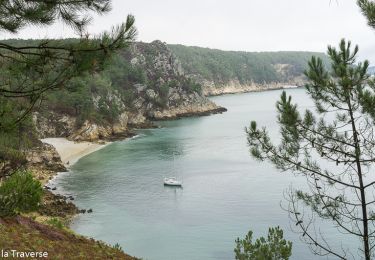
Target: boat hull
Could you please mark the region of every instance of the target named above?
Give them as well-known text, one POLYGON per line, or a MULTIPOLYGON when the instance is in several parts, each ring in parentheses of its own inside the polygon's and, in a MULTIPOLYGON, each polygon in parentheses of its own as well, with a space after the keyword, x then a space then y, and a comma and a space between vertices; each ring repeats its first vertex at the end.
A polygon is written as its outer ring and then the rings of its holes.
POLYGON ((164 183, 164 186, 175 186, 180 187, 183 185, 180 183, 164 183))
POLYGON ((182 186, 182 182, 177 180, 175 179, 177 178, 172 177, 174 178, 165 178, 164 181, 164 185, 167 186, 182 186))

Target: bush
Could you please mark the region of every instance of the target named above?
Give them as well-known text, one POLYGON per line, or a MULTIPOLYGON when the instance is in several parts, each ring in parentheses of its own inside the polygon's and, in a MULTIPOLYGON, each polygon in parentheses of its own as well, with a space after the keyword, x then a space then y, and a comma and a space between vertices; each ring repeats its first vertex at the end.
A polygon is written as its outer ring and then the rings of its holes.
POLYGON ((120 252, 124 252, 121 246, 119 246, 121 245, 117 243, 113 246, 112 247, 112 248, 120 252))
POLYGON ((18 171, 13 174, 3 182, 0 186, 0 217, 14 216, 20 213, 25 213, 33 211, 37 209, 41 200, 43 190, 41 186, 40 182, 33 179, 32 175, 28 172, 22 171, 18 171))
POLYGON ((60 220, 57 218, 52 218, 48 220, 47 223, 48 224, 59 229, 64 229, 64 225, 61 220, 60 220))
POLYGON ((254 242, 252 240, 253 231, 249 231, 245 239, 241 240, 238 237, 236 240, 236 248, 234 249, 235 255, 235 259, 240 260, 288 260, 292 253, 292 244, 290 241, 286 241, 283 237, 283 231, 278 227, 274 228, 270 228, 268 233, 267 240, 263 237, 259 238, 254 242))

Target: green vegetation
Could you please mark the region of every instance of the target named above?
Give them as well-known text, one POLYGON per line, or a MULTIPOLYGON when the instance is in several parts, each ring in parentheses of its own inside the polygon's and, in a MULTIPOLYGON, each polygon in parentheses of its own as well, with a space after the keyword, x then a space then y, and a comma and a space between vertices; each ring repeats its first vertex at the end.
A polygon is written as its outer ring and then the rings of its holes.
MULTIPOLYGON (((0 82, 0 233, 0 244, 3 250, 15 249, 22 251, 47 251, 52 259, 134 259, 103 243, 74 236, 67 232, 42 225, 20 215, 36 210, 40 203, 43 191, 40 183, 33 179, 32 175, 24 170, 26 161, 25 154, 38 142, 35 134, 31 113, 43 104, 43 99, 47 99, 52 109, 61 109, 69 113, 83 111, 91 116, 89 108, 92 92, 82 87, 88 85, 93 88, 99 84, 99 91, 105 91, 109 85, 106 79, 97 79, 90 77, 100 73, 114 54, 130 45, 136 36, 135 21, 133 15, 128 15, 124 23, 113 28, 111 32, 92 37, 86 30, 93 14, 104 14, 110 11, 110 0, 67 0, 58 1, 36 0, 19 0, 15 1, 2 1, 0 7, 0 31, 15 33, 28 26, 44 26, 59 22, 66 24, 75 30, 80 39, 50 40, 9 40, 0 42, 0 82), (59 94, 51 91, 62 90, 59 94), (95 86, 89 84, 95 80, 95 86)), ((108 106, 100 100, 97 105, 101 115, 109 120, 113 119, 118 113, 114 105, 108 106)), ((61 224, 58 219, 52 219, 49 224, 61 228, 61 224)))
POLYGON ((306 75, 310 81, 306 87, 307 93, 315 103, 316 113, 307 109, 303 116, 284 91, 277 104, 278 118, 281 134, 281 141, 278 146, 273 144, 266 130, 258 128, 256 122, 252 122, 247 130, 248 142, 252 155, 259 160, 267 160, 283 171, 290 171, 307 177, 310 192, 298 190, 291 190, 288 197, 290 217, 294 220, 301 233, 303 238, 313 249, 315 253, 321 255, 330 254, 344 260, 348 252, 329 246, 326 240, 314 231, 311 224, 315 216, 333 222, 339 231, 359 238, 362 244, 358 251, 363 258, 369 259, 372 254, 371 246, 374 242, 374 202, 371 198, 374 191, 374 182, 368 175, 374 163, 374 152, 375 146, 373 134, 373 129, 375 121, 375 82, 367 73, 369 62, 356 63, 356 56, 358 52, 358 46, 352 48, 351 43, 342 40, 338 48, 328 47, 328 54, 331 60, 331 71, 326 70, 321 59, 313 57, 310 62, 306 75), (311 208, 312 215, 300 213, 307 212, 304 207, 311 208))
POLYGON ((0 217, 4 217, 13 216, 20 213, 25 213, 29 212, 34 211, 38 208, 43 192, 40 182, 33 179, 32 175, 27 172, 19 171, 14 173, 9 177, 2 183, 0 185, 0 217))
POLYGON ((210 80, 219 86, 227 83, 232 80, 237 80, 242 84, 257 83, 286 82, 296 77, 300 77, 306 68, 307 61, 314 55, 326 60, 324 53, 298 52, 252 52, 224 51, 213 49, 197 47, 189 47, 181 45, 167 45, 178 58, 181 62, 184 69, 187 73, 198 79, 210 80))
POLYGON ((261 237, 257 239, 253 243, 253 232, 249 231, 245 238, 245 239, 236 238, 236 248, 234 249, 235 255, 235 259, 240 260, 288 260, 292 253, 292 244, 290 241, 286 241, 283 236, 283 231, 278 227, 274 228, 269 229, 267 238, 261 237))
POLYGON ((59 219, 55 217, 52 218, 46 221, 48 222, 45 222, 49 225, 50 225, 61 230, 64 229, 64 225, 63 222, 59 219))
POLYGON ((52 111, 56 113, 69 115, 77 118, 77 127, 87 120, 100 125, 109 125, 117 121, 119 115, 126 110, 132 112, 140 108, 134 108, 134 103, 138 98, 143 98, 155 108, 167 108, 170 88, 180 89, 188 93, 201 93, 202 88, 200 84, 191 79, 179 74, 176 68, 175 61, 169 49, 162 42, 156 41, 151 43, 134 43, 130 49, 121 51, 115 55, 104 64, 103 70, 94 74, 94 75, 87 73, 79 77, 76 77, 69 81, 63 90, 46 93, 42 104, 39 110, 42 113, 52 111), (155 98, 146 95, 146 90, 152 90, 155 94, 155 98), (161 60, 156 64, 154 61, 160 57, 161 60))
MULTIPOLYGON (((129 15, 124 23, 112 29, 111 33, 104 33, 97 37, 90 37, 85 34, 91 14, 106 14, 110 9, 110 0, 94 0, 48 1, 20 0, 18 1, 3 1, 0 7, 0 30, 12 33, 16 33, 25 27, 34 25, 39 26, 45 26, 57 22, 63 22, 75 30, 81 37, 77 39, 55 40, 9 40, 0 42, 0 78, 1 84, 0 93, 0 177, 11 174, 12 170, 20 168, 25 162, 25 157, 23 153, 36 143, 31 117, 31 113, 40 103, 43 97, 53 90, 62 89, 66 92, 68 86, 73 84, 71 80, 85 75, 97 73, 103 69, 109 58, 120 49, 126 48, 134 40, 136 33, 134 16, 129 15)), ((110 117, 118 111, 106 111, 102 106, 102 112, 110 117)), ((68 103, 66 109, 72 104, 68 103)))
POLYGON ((127 255, 120 250, 119 247, 113 247, 102 242, 80 236, 68 231, 38 223, 28 218, 18 216, 14 218, 10 218, 0 219, 0 244, 3 250, 9 250, 11 249, 21 251, 48 252, 48 259, 59 259, 63 260, 68 259, 98 259, 96 260, 108 259, 137 260, 137 258, 127 255))
POLYGON ((121 245, 117 243, 113 246, 113 250, 114 249, 120 252, 123 252, 123 250, 121 246, 119 246, 121 245))
POLYGON ((357 4, 360 8, 363 14, 366 18, 368 22, 368 25, 374 29, 375 27, 375 4, 373 1, 365 0, 357 0, 357 4))

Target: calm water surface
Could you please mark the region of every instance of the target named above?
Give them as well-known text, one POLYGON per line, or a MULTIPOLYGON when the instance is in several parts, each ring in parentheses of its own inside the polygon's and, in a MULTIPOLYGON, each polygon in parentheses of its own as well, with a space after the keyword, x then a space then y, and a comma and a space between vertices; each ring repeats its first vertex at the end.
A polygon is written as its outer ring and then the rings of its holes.
MULTIPOLYGON (((305 179, 296 177, 288 173, 280 173, 269 164, 257 162, 249 156, 244 128, 252 120, 257 120, 258 124, 268 126, 272 135, 276 138, 278 131, 276 123, 275 103, 282 91, 269 91, 269 92, 229 95, 211 98, 218 104, 228 108, 228 112, 220 115, 184 119, 159 123, 163 128, 139 131, 139 136, 133 139, 114 143, 101 150, 83 158, 73 166, 71 173, 61 175, 57 180, 60 192, 71 194, 76 197, 75 203, 80 207, 93 209, 95 213, 78 216, 72 224, 72 229, 81 234, 96 238, 112 244, 119 243, 127 253, 146 259, 155 260, 233 259, 234 240, 238 237, 244 237, 248 230, 253 230, 255 236, 265 235, 269 226, 280 226, 284 229, 286 238, 293 241, 293 259, 320 259, 312 255, 306 246, 290 228, 295 225, 289 221, 288 214, 279 206, 284 200, 283 193, 289 186, 304 187, 305 179), (174 175, 183 180, 184 185, 183 189, 163 187, 163 177, 174 175)), ((307 98, 303 89, 287 90, 300 105, 301 109, 311 107, 312 103, 307 98)), ((326 224, 321 227, 327 234, 327 239, 338 245, 336 233, 326 224)))

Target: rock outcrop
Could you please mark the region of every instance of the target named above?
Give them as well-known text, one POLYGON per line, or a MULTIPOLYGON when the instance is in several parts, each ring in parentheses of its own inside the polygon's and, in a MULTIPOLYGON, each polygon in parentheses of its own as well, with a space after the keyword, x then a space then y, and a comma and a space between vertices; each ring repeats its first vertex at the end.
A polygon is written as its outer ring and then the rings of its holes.
POLYGON ((26 158, 30 167, 35 168, 43 168, 44 170, 56 172, 61 172, 66 171, 66 169, 62 162, 60 157, 55 148, 51 145, 44 143, 39 143, 41 144, 37 146, 30 150, 26 153, 26 158))
MULTIPOLYGON (((187 100, 194 100, 194 102, 192 103, 186 101, 181 104, 177 106, 172 106, 167 109, 163 110, 159 110, 153 111, 149 113, 149 117, 154 120, 158 120, 173 119, 183 117, 207 115, 212 114, 221 113, 227 111, 225 108, 218 106, 213 102, 201 96, 196 95, 193 97, 189 96, 187 100)), ((177 100, 180 100, 180 96, 177 100)))
POLYGON ((302 78, 296 78, 296 79, 286 82, 263 83, 263 84, 256 83, 246 84, 241 84, 237 81, 232 81, 225 85, 215 85, 215 83, 206 81, 202 83, 204 85, 203 92, 204 96, 214 96, 226 94, 244 93, 251 92, 255 92, 273 90, 289 88, 294 88, 303 86, 307 82, 302 78))
POLYGON ((95 121, 90 117, 84 120, 78 115, 74 116, 47 109, 43 111, 34 113, 34 121, 38 132, 41 138, 52 137, 66 137, 71 140, 78 141, 97 141, 103 139, 111 139, 115 136, 126 136, 131 135, 131 129, 149 127, 152 120, 171 119, 186 116, 201 115, 222 112, 226 110, 218 106, 204 96, 200 85, 185 75, 181 64, 166 45, 160 41, 155 41, 151 43, 135 43, 126 51, 120 54, 120 58, 127 61, 135 73, 141 74, 148 80, 141 80, 134 76, 134 82, 127 81, 129 85, 121 86, 127 90, 123 93, 119 88, 111 87, 102 92, 94 91, 88 98, 99 120, 95 121), (111 117, 111 120, 103 120, 101 115, 103 108, 107 111, 116 111, 116 115, 111 117), (111 105, 117 108, 115 110, 111 109, 111 105))
POLYGON ((65 114, 59 114, 52 111, 44 111, 43 113, 37 112, 33 112, 33 119, 36 130, 40 138, 53 137, 67 137, 73 134, 75 130, 76 122, 76 118, 65 114))

